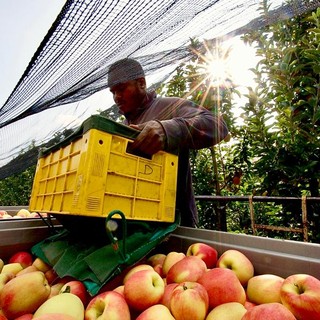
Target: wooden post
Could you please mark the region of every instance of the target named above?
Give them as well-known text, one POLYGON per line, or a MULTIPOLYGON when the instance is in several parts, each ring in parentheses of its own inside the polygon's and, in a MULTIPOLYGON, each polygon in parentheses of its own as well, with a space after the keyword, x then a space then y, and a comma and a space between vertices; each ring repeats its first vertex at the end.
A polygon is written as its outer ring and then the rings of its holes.
POLYGON ((251 221, 251 224, 253 235, 257 234, 256 233, 255 220, 254 216, 253 201, 253 197, 254 196, 250 195, 248 201, 249 199, 249 205, 251 221))
POLYGON ((307 212, 307 203, 306 205, 307 200, 306 196, 302 196, 302 220, 303 238, 304 242, 307 242, 308 240, 308 229, 307 212))

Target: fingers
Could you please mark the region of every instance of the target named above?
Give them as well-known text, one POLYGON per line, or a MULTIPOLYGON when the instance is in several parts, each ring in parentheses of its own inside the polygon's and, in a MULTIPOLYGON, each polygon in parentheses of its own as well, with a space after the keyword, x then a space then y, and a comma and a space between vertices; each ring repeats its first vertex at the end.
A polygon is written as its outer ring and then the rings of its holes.
POLYGON ((142 131, 134 141, 132 145, 132 149, 137 149, 147 154, 151 155, 156 153, 159 151, 164 149, 166 137, 162 126, 159 122, 155 121, 151 121, 138 125, 134 125, 130 126, 142 131))

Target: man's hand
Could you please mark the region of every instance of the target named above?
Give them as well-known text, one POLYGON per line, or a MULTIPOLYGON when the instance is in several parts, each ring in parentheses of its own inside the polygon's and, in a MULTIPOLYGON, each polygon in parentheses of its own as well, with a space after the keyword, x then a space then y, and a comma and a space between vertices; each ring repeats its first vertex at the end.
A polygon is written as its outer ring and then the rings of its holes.
POLYGON ((138 125, 129 125, 133 128, 142 131, 135 140, 131 146, 133 148, 141 151, 147 154, 152 155, 156 153, 161 150, 164 150, 166 141, 166 135, 164 130, 161 124, 157 121, 152 120, 138 125))

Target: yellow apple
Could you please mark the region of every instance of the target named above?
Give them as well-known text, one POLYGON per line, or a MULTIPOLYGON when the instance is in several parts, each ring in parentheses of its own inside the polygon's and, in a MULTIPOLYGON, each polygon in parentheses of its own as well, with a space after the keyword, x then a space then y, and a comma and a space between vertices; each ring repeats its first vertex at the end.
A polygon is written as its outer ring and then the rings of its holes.
POLYGON ((200 284, 196 282, 184 282, 175 287, 171 295, 170 310, 172 314, 176 320, 183 320, 187 319, 198 320, 204 320, 208 312, 209 303, 209 299, 208 294, 205 288, 200 284))
POLYGON ((16 216, 22 217, 24 218, 29 216, 30 214, 29 210, 25 209, 20 209, 16 214, 16 216))
POLYGON ((247 285, 248 280, 254 276, 254 267, 251 261, 241 252, 237 250, 233 250, 232 249, 225 251, 220 257, 217 262, 216 266, 220 268, 227 268, 233 271, 237 276, 243 286, 247 285))
POLYGON ((136 272, 125 282, 124 287, 124 296, 129 306, 135 310, 139 311, 143 311, 154 304, 158 304, 164 293, 164 289, 165 285, 163 280, 157 272, 153 270, 141 270, 136 272))
POLYGON ((248 300, 256 304, 261 304, 275 302, 281 303, 280 290, 284 280, 285 279, 281 277, 273 274, 261 274, 263 275, 258 275, 251 278, 248 282, 246 292, 247 290, 247 294, 248 300))
POLYGON ((0 258, 0 274, 1 272, 1 271, 4 265, 4 261, 0 258))
POLYGON ((184 258, 177 262, 171 267, 167 273, 166 280, 167 284, 174 283, 172 282, 179 283, 190 281, 195 282, 207 271, 207 267, 204 261, 200 258, 196 256, 185 256, 184 258))
POLYGON ((157 304, 150 307, 141 313, 136 319, 137 320, 153 320, 157 319, 166 320, 175 320, 170 311, 167 307, 161 304, 157 304))
POLYGON ((33 313, 48 297, 50 293, 50 287, 43 273, 44 272, 36 271, 34 272, 28 273, 14 278, 5 284, 0 293, 0 307, 6 316, 10 319, 15 318, 24 314, 29 313, 33 313))
POLYGON ((34 318, 36 318, 48 314, 53 314, 57 313, 67 315, 72 317, 78 320, 84 320, 84 307, 82 302, 79 297, 71 293, 62 293, 52 297, 41 304, 37 309, 34 314, 34 318))
POLYGON ((161 253, 156 253, 158 254, 155 254, 151 256, 147 259, 147 262, 153 267, 155 267, 157 265, 162 265, 166 257, 166 255, 161 253))
POLYGON ((8 282, 16 276, 12 273, 0 273, 0 293, 1 291, 7 282, 8 282))
POLYGON ((39 271, 35 266, 31 265, 23 269, 16 274, 16 276, 19 276, 23 274, 32 272, 37 271, 39 271))
POLYGON ((131 316, 130 315, 130 311, 127 303, 123 296, 119 293, 115 291, 106 291, 99 294, 92 299, 90 301, 86 308, 85 313, 85 320, 95 320, 99 319, 100 320, 108 319, 117 320, 130 320, 131 316))
POLYGON ((22 270, 23 270, 23 268, 20 263, 16 262, 17 263, 10 263, 4 264, 3 268, 2 269, 1 273, 12 273, 16 275, 16 274, 22 270))
POLYGON ((52 267, 46 263, 46 262, 41 259, 42 258, 36 257, 38 258, 35 258, 32 264, 33 265, 40 271, 42 271, 44 273, 50 270, 52 267))
MULTIPOLYGON (((79 320, 71 316, 66 314, 57 313, 53 313, 51 314, 44 314, 38 317, 33 317, 32 320, 79 320)), ((17 320, 16 318, 15 320, 17 320)))
POLYGON ((295 274, 290 276, 285 279, 282 286, 280 290, 280 295, 282 303, 285 306, 294 314, 297 319, 302 319, 315 320, 320 319, 320 280, 310 275, 306 274, 295 274))
POLYGON ((51 284, 51 289, 50 294, 48 298, 49 299, 54 296, 60 294, 61 287, 62 288, 65 284, 65 282, 58 282, 56 283, 52 285, 51 284))
POLYGON ((222 304, 216 307, 210 311, 206 318, 206 320, 241 320, 244 315, 247 311, 247 309, 241 303, 235 302, 231 302, 223 304, 222 304))
POLYGON ((164 277, 166 277, 169 270, 175 263, 179 261, 185 257, 185 254, 182 252, 170 251, 166 256, 166 257, 163 262, 162 267, 162 272, 164 277))
POLYGON ((203 285, 206 289, 208 293, 209 297, 209 305, 210 309, 214 308, 219 305, 224 303, 231 302, 238 302, 244 305, 246 298, 246 294, 244 289, 236 275, 233 271, 227 268, 215 268, 209 270, 201 276, 198 280, 199 283, 203 285))
MULTIPOLYGON (((286 307, 279 303, 266 303, 268 304, 264 304, 258 305, 247 311, 244 315, 241 320, 262 320, 266 319, 279 320, 297 320, 295 317, 286 307)), ((304 318, 307 320, 311 320, 311 318, 304 318)), ((316 318, 312 319, 316 320, 316 318)))

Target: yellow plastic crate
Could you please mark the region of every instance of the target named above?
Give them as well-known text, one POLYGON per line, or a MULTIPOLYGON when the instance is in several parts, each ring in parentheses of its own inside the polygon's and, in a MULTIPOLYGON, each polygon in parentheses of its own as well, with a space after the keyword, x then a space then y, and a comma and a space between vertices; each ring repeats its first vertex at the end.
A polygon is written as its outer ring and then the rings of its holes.
POLYGON ((178 156, 162 151, 148 158, 140 155, 132 154, 129 150, 132 139, 124 136, 129 134, 133 137, 136 133, 130 128, 99 116, 92 116, 85 122, 80 131, 63 142, 40 155, 37 165, 29 207, 31 211, 44 212, 54 214, 105 217, 112 211, 117 209, 123 212, 127 219, 168 222, 173 222, 175 218, 175 208, 178 156), (119 131, 121 135, 115 134, 119 131))

